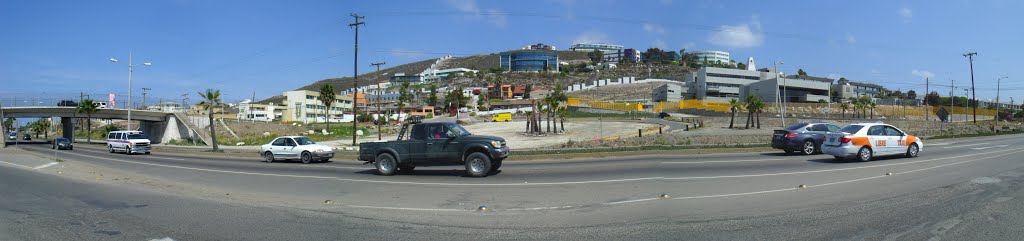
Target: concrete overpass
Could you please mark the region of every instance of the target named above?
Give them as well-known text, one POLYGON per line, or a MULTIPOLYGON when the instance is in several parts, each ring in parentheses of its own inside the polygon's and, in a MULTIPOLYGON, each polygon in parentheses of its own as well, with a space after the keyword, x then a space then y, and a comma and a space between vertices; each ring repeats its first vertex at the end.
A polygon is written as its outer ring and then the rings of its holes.
MULTIPOLYGON (((132 120, 141 123, 134 128, 148 134, 152 143, 156 144, 175 139, 195 138, 206 139, 203 135, 198 135, 194 129, 199 128, 180 120, 180 114, 166 112, 142 110, 131 110, 132 120)), ((74 140, 74 128, 76 120, 80 118, 88 118, 85 114, 78 112, 76 107, 40 106, 31 106, 29 107, 6 107, 0 108, 0 118, 37 118, 56 117, 60 118, 63 137, 74 140)), ((112 119, 127 120, 129 110, 125 109, 103 108, 91 114, 92 119, 112 119)))

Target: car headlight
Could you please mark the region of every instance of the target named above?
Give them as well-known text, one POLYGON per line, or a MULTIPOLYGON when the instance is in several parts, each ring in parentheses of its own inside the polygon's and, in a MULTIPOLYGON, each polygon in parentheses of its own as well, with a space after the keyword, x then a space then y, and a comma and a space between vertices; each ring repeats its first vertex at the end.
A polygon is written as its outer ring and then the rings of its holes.
POLYGON ((491 141, 490 143, 493 147, 498 148, 502 147, 501 146, 499 142, 497 141, 491 141))

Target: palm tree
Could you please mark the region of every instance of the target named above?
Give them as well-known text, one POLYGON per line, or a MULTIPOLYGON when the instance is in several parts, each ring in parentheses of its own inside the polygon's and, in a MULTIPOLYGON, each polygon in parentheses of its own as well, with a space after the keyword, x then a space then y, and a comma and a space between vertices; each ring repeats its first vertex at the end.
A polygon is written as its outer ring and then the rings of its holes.
POLYGON ((746 129, 748 129, 754 125, 754 118, 753 120, 754 115, 753 115, 756 110, 755 102, 758 98, 754 95, 749 95, 744 103, 747 110, 747 120, 745 126, 746 129))
POLYGON ((336 101, 335 91, 332 85, 326 84, 320 88, 320 93, 319 98, 320 102, 324 105, 324 109, 326 124, 326 128, 329 134, 330 130, 331 132, 330 125, 330 116, 329 112, 332 106, 336 101))
POLYGON ((84 99, 77 108, 77 112, 86 114, 87 118, 86 117, 87 143, 91 144, 91 114, 98 111, 98 109, 92 99, 84 99))
POLYGON ((842 109, 842 117, 845 118, 845 114, 846 110, 850 107, 848 102, 843 102, 840 104, 840 108, 842 109))
POLYGON ((761 130, 760 114, 766 106, 766 103, 760 99, 759 98, 755 98, 754 102, 754 106, 756 110, 756 114, 757 128, 761 130))
POLYGON ((564 134, 565 131, 564 122, 568 114, 568 109, 565 107, 560 107, 558 111, 558 116, 560 120, 561 130, 564 134))
POLYGON ((732 129, 734 125, 734 121, 736 114, 737 111, 742 107, 742 103, 737 99, 734 98, 729 101, 731 115, 729 128, 732 129))
POLYGON ((218 107, 221 103, 220 94, 219 88, 218 90, 212 89, 208 89, 204 92, 196 92, 205 100, 197 104, 198 105, 207 109, 209 121, 209 128, 213 151, 216 152, 219 150, 215 131, 214 118, 214 108, 218 107))
POLYGON ((547 118, 547 120, 544 120, 547 127, 546 126, 546 130, 549 134, 551 131, 551 123, 552 119, 551 117, 553 113, 553 108, 552 104, 553 102, 553 98, 550 94, 543 99, 544 105, 546 105, 546 108, 544 109, 545 115, 547 118))
POLYGON ((870 108, 871 113, 871 117, 869 118, 874 119, 874 108, 878 105, 874 102, 869 102, 869 105, 868 105, 870 108))

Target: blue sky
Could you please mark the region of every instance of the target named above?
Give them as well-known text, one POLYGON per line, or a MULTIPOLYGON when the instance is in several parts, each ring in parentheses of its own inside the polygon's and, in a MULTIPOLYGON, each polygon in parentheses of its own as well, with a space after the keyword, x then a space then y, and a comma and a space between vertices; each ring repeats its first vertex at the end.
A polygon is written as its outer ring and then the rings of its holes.
POLYGON ((78 96, 78 92, 126 94, 127 63, 109 63, 109 57, 126 61, 131 49, 137 63, 152 62, 154 66, 136 67, 133 85, 137 96, 141 87, 153 88, 149 98, 180 99, 181 93, 189 93, 194 102, 197 90, 220 88, 226 100, 249 98, 255 91, 258 100, 325 78, 351 75, 353 35, 350 13, 364 14, 366 25, 360 29, 360 74, 370 71, 370 62, 386 61, 389 66, 451 54, 458 56, 498 52, 540 42, 566 49, 576 41, 605 42, 641 49, 660 47, 672 50, 716 49, 731 52, 733 59, 743 61, 753 56, 760 68, 781 59, 780 71, 794 74, 799 67, 816 76, 844 76, 852 80, 882 84, 891 89, 924 91, 924 76, 947 87, 935 87, 947 94, 949 81, 955 79, 959 96, 970 79, 968 64, 963 52, 978 51, 974 64, 979 98, 995 98, 996 79, 1004 75, 1002 98, 1013 96, 1018 103, 1024 98, 1024 71, 1011 59, 1022 54, 1024 1, 827 1, 791 2, 684 0, 620 1, 540 0, 524 1, 443 0, 435 1, 75 1, 22 1, 0 0, 0 81, 0 98, 19 95, 78 96))

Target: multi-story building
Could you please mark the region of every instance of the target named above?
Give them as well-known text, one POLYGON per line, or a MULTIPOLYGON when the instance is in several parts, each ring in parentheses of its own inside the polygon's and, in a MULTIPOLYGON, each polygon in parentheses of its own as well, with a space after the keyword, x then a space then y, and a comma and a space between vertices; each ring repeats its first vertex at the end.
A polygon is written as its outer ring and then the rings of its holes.
POLYGON ((682 86, 678 84, 671 83, 669 84, 663 84, 659 86, 654 89, 652 98, 654 102, 675 101, 679 101, 684 99, 684 91, 682 86))
POLYGON ((766 79, 768 74, 764 72, 724 68, 710 67, 704 67, 687 75, 685 82, 690 82, 692 87, 689 91, 696 99, 718 101, 727 101, 732 99, 741 97, 740 87, 747 85, 766 79))
POLYGON ((270 104, 260 104, 252 103, 251 100, 245 100, 238 104, 239 111, 237 115, 237 119, 242 120, 251 120, 268 122, 272 121, 279 120, 284 116, 285 107, 284 105, 270 104))
POLYGON ((780 78, 772 76, 772 78, 752 83, 742 87, 741 96, 755 95, 762 100, 769 103, 776 102, 781 98, 787 102, 812 102, 829 101, 830 90, 833 80, 828 78, 815 77, 811 76, 800 76, 793 75, 780 78))
POLYGON ((557 52, 549 50, 514 50, 500 53, 500 67, 505 71, 517 72, 521 71, 540 72, 559 72, 559 64, 557 52))
POLYGON ((699 50, 693 51, 693 55, 697 57, 698 61, 703 62, 708 62, 713 63, 720 62, 724 64, 728 64, 731 60, 729 52, 713 50, 699 50))
MULTIPOLYGON (((350 121, 354 119, 351 113, 354 102, 352 96, 348 95, 335 95, 336 100, 329 110, 324 106, 319 97, 320 93, 316 91, 302 90, 297 90, 293 91, 283 92, 285 109, 282 113, 282 120, 287 122, 296 121, 305 123, 316 122, 325 122, 329 119, 332 121, 350 121), (346 112, 350 113, 346 116, 346 112)), ((362 96, 362 106, 365 106, 365 94, 359 92, 361 98, 362 96)))
MULTIPOLYGON (((862 96, 874 97, 878 95, 885 95, 889 93, 889 90, 882 86, 874 84, 850 81, 844 78, 842 78, 835 83, 834 87, 837 93, 838 99, 843 99, 858 98, 862 96)), ((923 94, 918 96, 924 96, 923 94)))
POLYGON ((620 45, 609 44, 593 43, 578 43, 571 46, 570 50, 574 51, 589 52, 596 50, 600 51, 604 54, 603 61, 606 62, 616 63, 623 59, 624 52, 624 47, 620 45))
POLYGON ((408 81, 411 83, 416 83, 440 80, 446 79, 450 75, 464 75, 468 73, 476 73, 480 71, 464 68, 436 69, 428 68, 420 73, 412 75, 408 75, 405 73, 397 73, 392 76, 389 81, 393 83, 398 83, 404 81, 408 81))
POLYGON ((632 63, 637 63, 641 62, 642 53, 639 51, 635 49, 630 48, 628 49, 624 49, 623 52, 623 62, 632 63))

